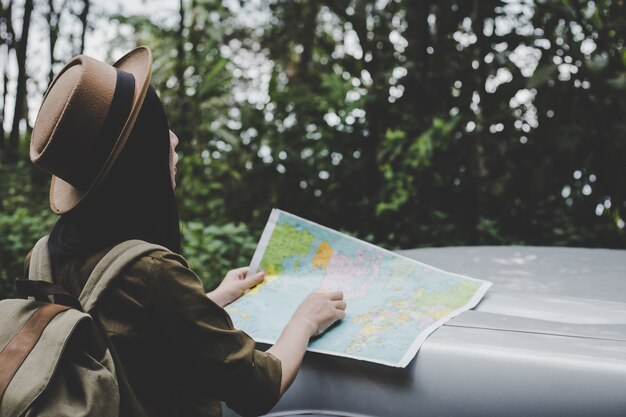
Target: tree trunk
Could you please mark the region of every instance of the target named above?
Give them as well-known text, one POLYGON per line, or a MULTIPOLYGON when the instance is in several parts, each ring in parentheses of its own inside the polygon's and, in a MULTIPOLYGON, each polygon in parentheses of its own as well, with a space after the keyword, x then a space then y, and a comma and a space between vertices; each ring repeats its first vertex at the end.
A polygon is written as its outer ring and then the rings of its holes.
POLYGON ((470 232, 469 243, 474 244, 484 243, 484 233, 480 229, 481 219, 488 217, 486 211, 488 195, 488 190, 485 189, 489 176, 485 146, 487 137, 484 109, 484 102, 486 95, 484 88, 484 81, 488 75, 484 61, 484 47, 489 44, 484 34, 484 24, 486 7, 478 0, 474 0, 471 15, 472 27, 478 41, 473 46, 473 59, 479 63, 479 67, 473 71, 473 88, 479 99, 478 109, 475 113, 475 131, 467 138, 471 141, 468 158, 468 164, 472 193, 472 197, 468 202, 467 214, 473 226, 470 232))
POLYGON ((2 73, 3 75, 3 82, 2 97, 0 113, 0 157, 6 156, 7 138, 4 128, 4 124, 6 113, 6 99, 8 95, 8 64, 13 40, 14 40, 12 27, 10 26, 11 22, 11 10, 12 4, 11 0, 5 8, 4 4, 0 0, 0 46, 4 46, 2 50, 4 54, 2 73))
POLYGON ((180 110, 179 114, 180 119, 176 125, 179 137, 186 138, 191 142, 191 126, 189 122, 189 106, 186 95, 185 71, 187 59, 185 48, 185 21, 186 17, 184 0, 179 0, 179 14, 180 22, 176 34, 177 38, 176 41, 177 57, 175 67, 175 74, 178 81, 177 99, 180 110))
POLYGON ((80 39, 80 48, 79 52, 81 55, 84 51, 86 34, 88 30, 88 16, 90 8, 90 0, 83 0, 84 6, 79 16, 78 16, 80 21, 82 25, 82 29, 80 39))
POLYGON ((54 65, 56 61, 54 57, 54 52, 56 44, 58 38, 59 28, 60 12, 55 12, 54 7, 54 0, 48 0, 48 4, 49 10, 47 14, 48 27, 49 31, 49 44, 50 64, 48 78, 49 78, 48 83, 49 85, 52 81, 54 76, 54 65))
POLYGON ((428 19, 431 5, 431 1, 422 1, 412 5, 410 1, 406 3, 406 17, 407 27, 405 36, 408 42, 406 51, 408 72, 404 82, 406 90, 404 100, 415 110, 415 114, 418 119, 417 127, 418 131, 409 133, 418 134, 431 126, 431 119, 437 109, 432 107, 436 106, 437 100, 433 97, 428 85, 433 79, 429 71, 430 59, 427 49, 430 43, 430 37, 428 19))
POLYGON ((16 162, 19 157, 18 152, 20 136, 20 124, 27 114, 26 103, 26 83, 27 79, 26 64, 27 47, 30 28, 31 17, 33 9, 33 0, 26 0, 24 6, 24 12, 22 30, 20 38, 15 47, 18 69, 18 75, 14 114, 11 133, 10 134, 6 156, 7 162, 12 163, 16 162))
POLYGON ((314 43, 316 35, 317 18, 320 7, 317 1, 310 1, 308 4, 308 9, 304 12, 305 16, 303 16, 304 24, 303 32, 305 36, 303 40, 303 50, 300 56, 298 76, 304 79, 308 80, 311 72, 310 67, 313 55, 314 43))
POLYGON ((4 56, 4 65, 2 69, 3 78, 2 89, 2 97, 0 103, 0 151, 3 156, 6 151, 6 134, 4 129, 4 125, 6 105, 7 91, 9 79, 8 78, 8 69, 9 47, 3 43, 2 46, 6 46, 6 48, 2 48, 2 51, 7 50, 5 55, 3 51, 4 56))

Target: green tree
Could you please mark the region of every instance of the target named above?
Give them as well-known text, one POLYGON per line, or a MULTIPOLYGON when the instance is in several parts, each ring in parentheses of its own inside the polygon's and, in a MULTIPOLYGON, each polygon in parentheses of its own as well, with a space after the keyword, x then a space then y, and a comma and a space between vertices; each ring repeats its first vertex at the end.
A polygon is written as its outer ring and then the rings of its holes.
POLYGON ((252 202, 264 201, 392 247, 461 244, 505 244, 509 243, 624 246, 624 147, 622 78, 624 45, 623 2, 570 2, 516 3, 496 1, 453 2, 277 1, 270 4, 272 18, 257 39, 273 65, 268 102, 261 108, 242 108, 243 126, 258 133, 247 145, 253 160, 246 185, 248 189, 233 207, 246 210, 252 202), (589 112, 589 86, 585 66, 605 60, 612 64, 598 68, 595 112, 589 112), (607 40, 590 56, 576 58, 594 38, 607 40), (585 22, 596 19, 593 13, 602 15, 603 23, 585 22), (576 136, 584 136, 586 146, 578 145, 576 136), (587 178, 566 187, 582 173, 587 178), (588 159, 596 161, 594 169, 588 168, 588 159), (577 198, 567 196, 569 188, 577 198))
MULTIPOLYGON (((111 43, 111 51, 147 43, 155 57, 153 82, 160 94, 172 128, 181 138, 178 189, 185 253, 209 288, 231 267, 247 263, 271 208, 278 207, 391 248, 486 244, 515 244, 626 247, 626 126, 622 118, 626 112, 626 12, 623 0, 464 1, 352 0, 275 0, 264 3, 179 0, 176 19, 157 19, 146 16, 115 16, 116 22, 135 31, 132 37, 117 36, 111 43)), ((8 291, 10 277, 20 274, 22 256, 53 221, 45 207, 47 179, 23 162, 1 164, 3 204, 0 214, 0 293, 8 291)), ((77 1, 63 10, 65 2, 33 2, 33 13, 53 16, 70 9, 84 37, 60 30, 58 20, 50 19, 50 47, 53 52, 56 39, 83 45, 89 2, 77 1)), ((10 30, 15 9, 29 4, 3 0, 0 9, 0 56, 10 57, 18 39, 10 30)), ((28 128, 22 121, 14 154, 25 160, 28 128)), ((3 88, 1 115, 7 115, 8 58, 2 62, 3 88)), ((6 155, 12 131, 2 133, 2 160, 6 155)), ((51 55, 50 68, 65 59, 51 55)))

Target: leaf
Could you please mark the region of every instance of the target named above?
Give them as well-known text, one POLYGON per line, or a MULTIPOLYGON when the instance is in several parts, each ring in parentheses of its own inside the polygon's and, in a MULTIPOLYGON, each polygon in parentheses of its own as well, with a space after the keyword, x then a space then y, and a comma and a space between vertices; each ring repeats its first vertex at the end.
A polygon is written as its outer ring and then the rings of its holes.
POLYGON ((211 80, 222 70, 223 70, 228 61, 228 60, 224 59, 220 59, 216 64, 206 76, 204 76, 204 81, 206 82, 211 80))
POLYGON ((535 88, 543 84, 552 79, 555 74, 557 70, 557 65, 553 63, 539 65, 535 70, 533 74, 529 79, 527 83, 527 89, 535 88))
POLYGON ((238 147, 241 141, 241 139, 230 131, 224 128, 219 128, 215 133, 220 136, 223 140, 229 144, 234 147, 238 147))
POLYGON ((590 59, 585 61, 585 64, 589 70, 595 72, 599 72, 603 70, 608 64, 608 60, 606 57, 599 55, 595 55, 594 57, 590 59))
POLYGON ((611 79, 607 80, 607 84, 611 86, 616 89, 626 89, 626 73, 623 73, 618 77, 611 79))
POLYGON ((596 30, 598 29, 602 29, 604 25, 603 24, 602 20, 599 14, 599 10, 597 9, 596 9, 590 19, 591 22, 596 30))

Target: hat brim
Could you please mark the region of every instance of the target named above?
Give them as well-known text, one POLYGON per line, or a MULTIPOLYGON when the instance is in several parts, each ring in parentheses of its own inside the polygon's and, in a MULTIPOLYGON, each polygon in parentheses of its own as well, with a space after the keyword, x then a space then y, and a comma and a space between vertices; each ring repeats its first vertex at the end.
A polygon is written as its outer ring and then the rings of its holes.
POLYGON ((114 67, 133 75, 135 80, 135 90, 130 112, 122 130, 114 145, 112 150, 103 166, 90 185, 80 190, 57 176, 52 176, 50 191, 50 207, 56 214, 65 214, 74 208, 100 185, 110 170, 126 143, 134 125, 146 95, 151 80, 152 58, 151 52, 147 47, 141 46, 129 52, 112 65, 114 67))

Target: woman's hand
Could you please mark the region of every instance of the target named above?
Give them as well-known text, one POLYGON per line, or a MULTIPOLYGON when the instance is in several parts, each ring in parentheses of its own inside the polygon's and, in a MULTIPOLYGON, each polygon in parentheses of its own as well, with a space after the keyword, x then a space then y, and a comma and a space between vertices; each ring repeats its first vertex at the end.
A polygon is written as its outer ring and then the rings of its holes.
POLYGON ((281 388, 280 393, 284 393, 294 380, 301 365, 305 350, 310 338, 322 333, 335 322, 345 317, 346 304, 340 291, 326 293, 316 292, 310 293, 297 309, 283 330, 278 340, 268 351, 280 360, 282 369, 281 388))
POLYGON ((242 267, 228 271, 226 275, 218 287, 214 290, 208 293, 207 296, 219 306, 224 307, 242 296, 245 292, 247 290, 257 285, 263 281, 265 274, 263 271, 258 271, 257 273, 246 276, 250 267, 242 267))
POLYGON ((292 317, 292 321, 304 326, 310 330, 311 337, 320 335, 334 323, 339 320, 343 319, 345 316, 346 303, 343 299, 343 293, 339 291, 332 292, 314 292, 308 295, 295 312, 292 317))

